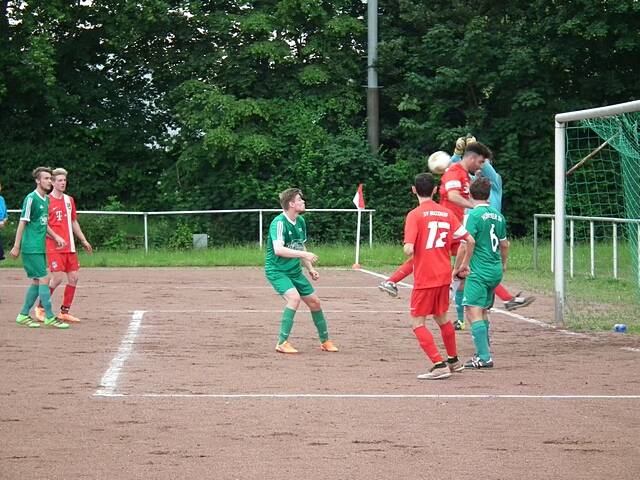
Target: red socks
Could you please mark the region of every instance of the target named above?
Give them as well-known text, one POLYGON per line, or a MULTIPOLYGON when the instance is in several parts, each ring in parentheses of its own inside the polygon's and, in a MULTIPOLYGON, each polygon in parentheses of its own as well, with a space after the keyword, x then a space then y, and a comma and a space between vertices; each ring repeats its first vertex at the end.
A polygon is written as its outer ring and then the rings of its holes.
POLYGON ((443 359, 439 352, 432 335, 430 331, 424 326, 419 326, 413 330, 416 337, 421 347, 426 354, 433 363, 438 363, 443 361, 443 359))
POLYGON ((73 301, 75 293, 76 287, 68 284, 65 287, 63 298, 62 306, 69 308, 71 305, 73 301))
POLYGON ((512 300, 514 296, 509 293, 505 287, 501 284, 500 284, 495 288, 495 293, 502 301, 506 302, 512 300))
POLYGON ((456 340, 455 329, 451 321, 450 321, 445 324, 439 326, 440 328, 442 337, 448 357, 453 357, 457 356, 457 349, 456 340))
POLYGON ((404 263, 389 277, 388 281, 395 283, 399 282, 408 276, 413 272, 413 258, 411 258, 404 263))

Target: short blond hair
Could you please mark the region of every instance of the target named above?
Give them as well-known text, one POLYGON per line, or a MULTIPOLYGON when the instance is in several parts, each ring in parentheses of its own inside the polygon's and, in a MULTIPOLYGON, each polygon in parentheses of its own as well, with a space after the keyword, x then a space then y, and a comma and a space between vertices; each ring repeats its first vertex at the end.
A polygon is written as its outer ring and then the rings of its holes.
POLYGON ((288 188, 279 194, 279 198, 281 205, 284 210, 288 210, 290 202, 294 201, 296 196, 299 195, 302 197, 302 193, 301 189, 295 188, 288 188))
POLYGON ((64 175, 66 178, 68 175, 68 173, 66 169, 62 168, 57 168, 52 171, 52 178, 56 179, 55 178, 60 175, 64 175))

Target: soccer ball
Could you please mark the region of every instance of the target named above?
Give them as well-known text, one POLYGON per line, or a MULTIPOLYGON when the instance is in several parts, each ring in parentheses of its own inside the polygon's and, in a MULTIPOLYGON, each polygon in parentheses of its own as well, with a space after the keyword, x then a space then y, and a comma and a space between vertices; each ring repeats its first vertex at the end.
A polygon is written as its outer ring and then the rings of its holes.
POLYGON ((435 174, 442 174, 449 167, 451 163, 451 159, 450 155, 443 151, 438 151, 429 155, 427 164, 430 171, 435 174))

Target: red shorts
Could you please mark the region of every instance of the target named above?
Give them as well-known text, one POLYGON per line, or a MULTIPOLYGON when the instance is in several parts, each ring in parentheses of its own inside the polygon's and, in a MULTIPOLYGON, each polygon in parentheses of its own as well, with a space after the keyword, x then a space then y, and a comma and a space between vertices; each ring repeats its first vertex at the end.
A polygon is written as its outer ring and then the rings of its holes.
POLYGON ((47 253, 47 259, 49 264, 49 268, 51 272, 69 272, 78 271, 80 266, 78 260, 77 253, 60 253, 55 252, 51 253, 47 253))
POLYGON ((449 285, 444 285, 439 287, 420 289, 414 289, 411 294, 410 311, 412 317, 420 317, 432 315, 436 316, 441 315, 447 312, 449 307, 449 285))

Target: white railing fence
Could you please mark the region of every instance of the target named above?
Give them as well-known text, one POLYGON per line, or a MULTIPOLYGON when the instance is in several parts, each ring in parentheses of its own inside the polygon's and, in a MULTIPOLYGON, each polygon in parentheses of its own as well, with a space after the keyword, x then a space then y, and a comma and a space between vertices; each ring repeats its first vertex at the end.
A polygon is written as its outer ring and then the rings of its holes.
MULTIPOLYGON (((145 252, 149 252, 149 234, 148 221, 149 217, 156 216, 205 215, 211 214, 212 215, 236 213, 257 214, 258 232, 258 237, 257 242, 261 250, 264 244, 263 232, 264 226, 264 213, 277 213, 283 211, 280 209, 222 209, 220 210, 200 210, 178 211, 161 211, 151 212, 129 211, 92 211, 80 210, 76 213, 86 215, 104 215, 111 216, 115 215, 126 216, 142 217, 144 226, 144 244, 145 252)), ((371 249, 373 242, 373 217, 374 209, 358 209, 320 208, 318 209, 309 209, 305 212, 311 213, 320 212, 334 212, 347 214, 352 213, 359 213, 357 227, 359 232, 359 224, 362 213, 368 213, 369 227, 368 243, 371 249)), ((10 209, 8 213, 20 213, 20 210, 10 209)), ((359 247, 360 238, 356 238, 357 248, 359 247)))
MULTIPOLYGON (((640 272, 640 219, 632 219, 601 217, 575 216, 568 215, 564 218, 569 222, 569 274, 572 279, 575 274, 574 262, 575 252, 575 222, 589 222, 590 277, 596 277, 596 247, 595 230, 596 224, 606 223, 611 225, 612 257, 612 270, 614 279, 618 279, 618 268, 619 262, 618 249, 619 231, 618 226, 626 224, 636 224, 636 242, 638 250, 636 257, 638 263, 636 272, 640 272)), ((538 262, 539 250, 538 246, 539 234, 539 219, 551 219, 551 254, 550 271, 554 273, 554 244, 553 240, 555 233, 555 214, 535 214, 533 220, 533 262, 534 270, 538 270, 538 262)))

